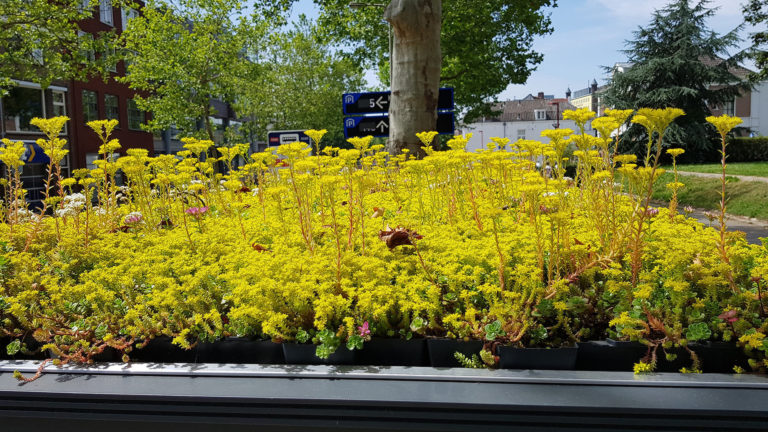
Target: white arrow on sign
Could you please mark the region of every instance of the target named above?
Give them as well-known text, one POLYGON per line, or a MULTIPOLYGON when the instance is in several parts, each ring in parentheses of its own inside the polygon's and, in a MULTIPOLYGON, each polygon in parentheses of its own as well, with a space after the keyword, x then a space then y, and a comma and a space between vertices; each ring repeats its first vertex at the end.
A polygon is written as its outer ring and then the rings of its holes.
POLYGON ((380 96, 376 101, 375 103, 376 105, 379 109, 383 109, 383 105, 384 105, 388 104, 388 100, 384 99, 384 96, 380 96))
POLYGON ((384 121, 382 120, 377 124, 376 129, 380 129, 382 133, 388 128, 388 124, 384 121))

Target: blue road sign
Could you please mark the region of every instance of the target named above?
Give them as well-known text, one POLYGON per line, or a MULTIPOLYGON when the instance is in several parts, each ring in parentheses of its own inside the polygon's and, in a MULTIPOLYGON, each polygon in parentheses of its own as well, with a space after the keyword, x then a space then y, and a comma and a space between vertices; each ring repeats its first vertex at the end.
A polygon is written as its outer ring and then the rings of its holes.
POLYGON ((39 146, 33 141, 23 141, 26 150, 22 158, 25 163, 32 164, 46 164, 50 162, 49 157, 44 153, 43 149, 39 146))
MULTIPOLYGON (((346 93, 342 95, 343 113, 347 115, 379 114, 388 112, 390 102, 391 92, 387 91, 383 92, 353 93, 346 93)), ((438 111, 454 110, 454 88, 440 88, 438 98, 438 111)))
MULTIPOLYGON (((387 137, 389 134, 389 117, 385 115, 380 115, 376 116, 354 117, 345 117, 344 124, 345 138, 366 136, 370 135, 376 137, 387 137)), ((439 113, 436 126, 436 131, 441 134, 454 134, 454 114, 451 112, 439 113)))

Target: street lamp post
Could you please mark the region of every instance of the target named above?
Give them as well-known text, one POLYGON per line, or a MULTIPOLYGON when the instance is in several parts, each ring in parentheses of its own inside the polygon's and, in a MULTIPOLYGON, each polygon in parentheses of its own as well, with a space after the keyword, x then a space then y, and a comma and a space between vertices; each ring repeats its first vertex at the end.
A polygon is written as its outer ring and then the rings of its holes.
MULTIPOLYGON (((390 65, 389 76, 389 86, 391 89, 392 79, 392 73, 393 69, 392 60, 392 48, 393 50, 392 28, 390 23, 387 23, 388 29, 388 47, 389 51, 388 56, 390 65)), ((354 2, 350 2, 348 6, 353 9, 363 9, 367 7, 372 7, 385 8, 388 6, 382 3, 374 3, 354 2)))

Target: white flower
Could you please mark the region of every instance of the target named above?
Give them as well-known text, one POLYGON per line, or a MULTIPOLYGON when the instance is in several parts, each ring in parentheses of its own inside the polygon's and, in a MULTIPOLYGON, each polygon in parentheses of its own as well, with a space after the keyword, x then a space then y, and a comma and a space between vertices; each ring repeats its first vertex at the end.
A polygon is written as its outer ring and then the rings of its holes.
POLYGON ((61 209, 57 209, 55 212, 56 216, 61 218, 64 217, 74 217, 77 213, 76 209, 69 207, 65 207, 61 209))
POLYGON ((65 196, 63 200, 63 205, 65 209, 73 211, 73 212, 78 210, 84 206, 86 202, 86 197, 81 193, 76 193, 69 195, 65 196))

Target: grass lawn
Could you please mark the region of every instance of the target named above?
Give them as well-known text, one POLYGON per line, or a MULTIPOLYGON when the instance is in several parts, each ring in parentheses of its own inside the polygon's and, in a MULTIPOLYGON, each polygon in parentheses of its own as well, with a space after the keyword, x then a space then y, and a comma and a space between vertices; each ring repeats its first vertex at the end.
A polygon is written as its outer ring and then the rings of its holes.
MULTIPOLYGON (((757 218, 768 221, 768 183, 741 181, 735 178, 731 177, 726 187, 728 200, 727 205, 727 212, 731 214, 757 218)), ((711 209, 719 208, 720 179, 680 175, 679 180, 687 186, 678 191, 678 200, 680 207, 687 205, 700 208, 711 209)), ((666 184, 674 181, 674 175, 667 171, 656 184, 653 198, 657 200, 670 201, 672 194, 666 184)), ((768 163, 764 163, 764 169, 768 170, 768 163)), ((768 172, 762 174, 768 177, 768 172)))
MULTIPOLYGON (((727 164, 726 173, 732 175, 756 176, 763 177, 768 177, 768 161, 764 162, 753 162, 731 163, 727 164)), ((678 170, 683 171, 703 173, 721 173, 721 164, 698 164, 696 165, 678 165, 678 170)), ((672 166, 665 166, 664 168, 671 172, 672 166)))

